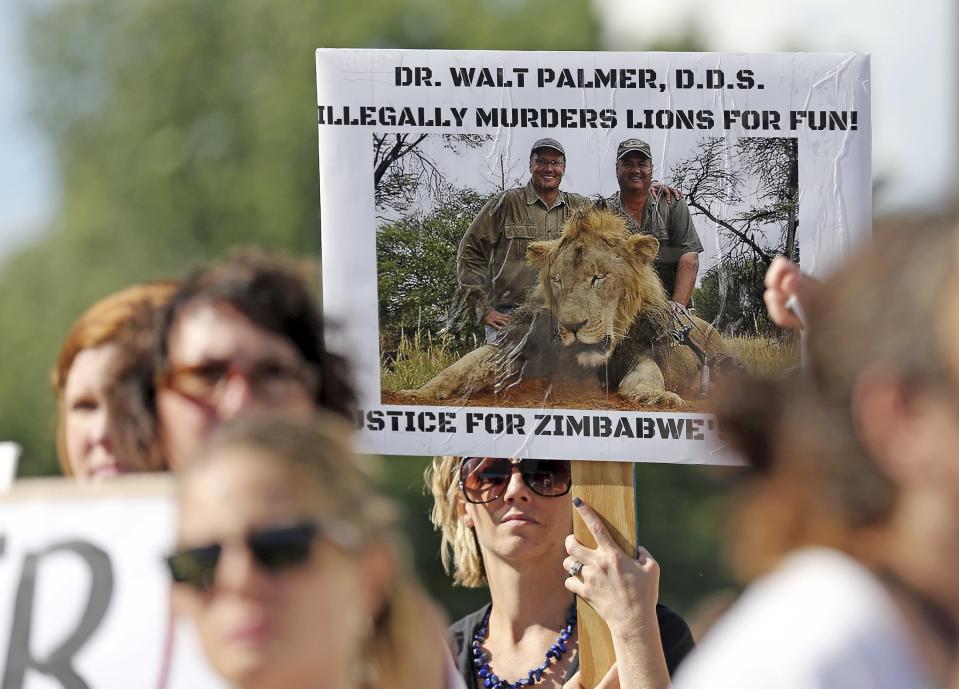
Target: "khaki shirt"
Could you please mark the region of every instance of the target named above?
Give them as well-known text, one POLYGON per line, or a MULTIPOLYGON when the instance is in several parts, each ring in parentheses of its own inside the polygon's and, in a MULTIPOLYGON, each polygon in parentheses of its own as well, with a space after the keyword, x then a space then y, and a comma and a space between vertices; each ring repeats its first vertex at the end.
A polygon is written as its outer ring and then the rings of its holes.
POLYGON ((479 322, 491 308, 515 306, 522 304, 529 289, 536 283, 537 271, 526 264, 526 250, 531 241, 554 239, 560 236, 566 222, 575 210, 591 203, 586 197, 561 191, 554 205, 548 208, 529 183, 524 187, 511 189, 496 195, 487 202, 469 227, 460 243, 457 258, 457 271, 460 285, 467 307, 471 308, 479 322))
POLYGON ((703 248, 685 201, 681 198, 668 204, 665 193, 660 194, 658 203, 653 197, 650 191, 644 209, 642 223, 639 225, 623 204, 619 191, 607 200, 608 208, 626 219, 630 233, 641 233, 653 235, 660 241, 660 249, 653 265, 663 282, 666 293, 671 297, 674 289, 676 272, 679 260, 682 255, 690 252, 701 253, 703 248))

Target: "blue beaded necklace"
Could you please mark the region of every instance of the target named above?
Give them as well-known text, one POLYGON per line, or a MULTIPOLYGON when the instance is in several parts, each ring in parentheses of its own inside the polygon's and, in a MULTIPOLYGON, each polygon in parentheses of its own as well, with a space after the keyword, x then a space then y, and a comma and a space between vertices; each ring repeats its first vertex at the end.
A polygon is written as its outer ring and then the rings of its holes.
POLYGON ((488 635, 488 627, 492 605, 487 611, 482 621, 481 627, 475 632, 471 645, 472 649, 473 663, 477 670, 477 676, 483 680, 483 686, 488 689, 518 689, 531 686, 541 681, 544 674, 553 662, 559 662, 568 650, 568 641, 577 623, 576 606, 575 600, 571 607, 565 624, 557 640, 546 653, 544 663, 530 670, 526 678, 522 678, 512 683, 498 677, 492 670, 489 664, 489 655, 483 650, 482 645, 488 635))

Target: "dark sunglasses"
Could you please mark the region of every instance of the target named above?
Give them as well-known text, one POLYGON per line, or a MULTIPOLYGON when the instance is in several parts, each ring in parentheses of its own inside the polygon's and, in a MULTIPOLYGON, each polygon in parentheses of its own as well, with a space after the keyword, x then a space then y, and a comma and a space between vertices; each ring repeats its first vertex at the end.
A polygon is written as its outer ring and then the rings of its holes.
POLYGON ((522 480, 535 494, 546 497, 558 497, 569 493, 572 484, 570 463, 568 461, 525 458, 519 459, 480 457, 466 457, 461 461, 459 486, 468 502, 482 504, 491 502, 502 496, 508 484, 514 467, 518 467, 522 480))
MULTIPOLYGON (((266 572, 275 573, 302 565, 311 558, 313 542, 321 536, 344 548, 351 549, 358 545, 359 537, 354 528, 346 523, 327 521, 322 522, 306 521, 289 526, 276 527, 251 532, 244 538, 244 544, 256 563, 266 572)), ((168 556, 165 561, 174 582, 185 584, 202 591, 212 587, 216 569, 224 548, 222 543, 215 542, 208 545, 177 550, 168 556)))

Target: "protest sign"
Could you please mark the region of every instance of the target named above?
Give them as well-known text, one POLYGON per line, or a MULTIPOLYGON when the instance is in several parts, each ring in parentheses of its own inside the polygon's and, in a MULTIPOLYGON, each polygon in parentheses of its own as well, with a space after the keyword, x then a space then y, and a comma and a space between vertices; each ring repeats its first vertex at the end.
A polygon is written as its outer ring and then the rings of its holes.
POLYGON ((21 449, 17 443, 9 442, 0 442, 0 493, 9 490, 15 478, 21 449))
POLYGON ((777 334, 761 308, 762 275, 774 254, 789 254, 813 275, 824 275, 870 232, 869 58, 853 54, 554 53, 365 50, 318 50, 317 60, 324 310, 337 329, 328 345, 347 356, 358 378, 361 411, 357 419, 363 449, 376 453, 482 455, 694 463, 728 462, 710 412, 710 395, 737 361, 759 375, 774 376, 798 362, 798 344, 777 334), (628 233, 654 235, 659 243, 609 234, 595 217, 559 243, 563 224, 575 209, 599 206, 614 214, 628 233), (680 189, 682 201, 647 200, 652 178, 680 189), (682 286, 695 274, 690 313, 667 302, 690 304, 682 286))
POLYGON ((0 670, 4 689, 127 689, 134 687, 221 689, 226 686, 212 673, 188 628, 181 624, 171 628, 169 579, 162 560, 173 544, 175 505, 168 480, 154 477, 121 479, 99 487, 82 487, 59 479, 19 483, 0 502, 0 652, 0 670))

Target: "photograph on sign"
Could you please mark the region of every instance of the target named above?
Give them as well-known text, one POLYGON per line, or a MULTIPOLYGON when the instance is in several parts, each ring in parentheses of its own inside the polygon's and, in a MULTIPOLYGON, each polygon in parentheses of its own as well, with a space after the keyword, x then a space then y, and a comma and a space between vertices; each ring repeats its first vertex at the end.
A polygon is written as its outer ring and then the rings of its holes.
POLYGON ((348 354, 360 373, 362 396, 358 426, 369 450, 416 454, 481 454, 708 463, 726 461, 710 412, 714 395, 741 370, 770 379, 798 366, 799 340, 774 328, 762 302, 764 272, 775 255, 787 255, 812 274, 823 274, 869 232, 868 59, 853 55, 806 55, 517 53, 320 50, 317 55, 325 309, 342 326, 337 347, 348 354))

